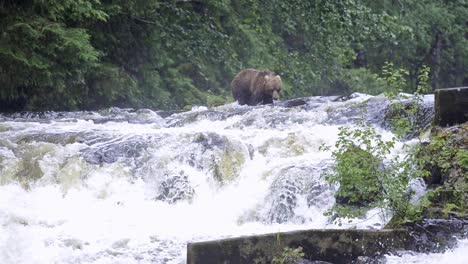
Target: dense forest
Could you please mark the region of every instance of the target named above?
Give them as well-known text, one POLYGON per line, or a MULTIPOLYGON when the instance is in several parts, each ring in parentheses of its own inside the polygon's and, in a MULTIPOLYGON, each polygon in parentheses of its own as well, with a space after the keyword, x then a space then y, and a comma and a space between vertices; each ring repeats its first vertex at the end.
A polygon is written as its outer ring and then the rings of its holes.
POLYGON ((219 105, 231 100, 229 84, 235 74, 241 69, 250 67, 267 68, 281 75, 284 83, 283 98, 316 95, 345 94, 356 91, 374 94, 381 93, 386 87, 376 76, 386 62, 392 62, 396 67, 408 69, 406 90, 410 92, 415 89, 419 70, 425 65, 430 66, 432 89, 468 85, 468 0, 346 0, 338 1, 316 0, 265 1, 241 0, 0 0, 0 111, 97 109, 111 106, 160 109, 175 109, 198 105, 219 105))

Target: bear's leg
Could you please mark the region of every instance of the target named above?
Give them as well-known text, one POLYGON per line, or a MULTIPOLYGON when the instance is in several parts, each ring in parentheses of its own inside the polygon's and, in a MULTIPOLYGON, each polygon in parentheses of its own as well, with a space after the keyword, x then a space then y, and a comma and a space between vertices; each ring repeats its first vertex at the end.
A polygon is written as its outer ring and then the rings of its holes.
POLYGON ((262 104, 272 104, 273 102, 273 98, 270 96, 264 96, 262 104))
POLYGON ((235 97, 241 106, 242 105, 249 104, 249 101, 251 97, 251 94, 248 87, 246 86, 241 86, 237 89, 237 93, 235 97))

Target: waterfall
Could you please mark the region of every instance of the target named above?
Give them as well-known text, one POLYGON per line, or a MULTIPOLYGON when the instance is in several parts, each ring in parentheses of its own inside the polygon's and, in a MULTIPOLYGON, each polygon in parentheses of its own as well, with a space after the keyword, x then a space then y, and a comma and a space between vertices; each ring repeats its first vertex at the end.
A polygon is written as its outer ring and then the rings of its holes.
MULTIPOLYGON (((386 221, 375 210, 368 213, 369 220, 351 219, 351 224, 339 226, 322 214, 333 206, 336 187, 329 185, 319 176, 331 166, 330 154, 319 150, 322 144, 333 145, 337 138, 338 126, 352 125, 355 120, 361 118, 375 125, 385 139, 393 136, 385 120, 385 114, 389 103, 384 97, 355 94, 348 98, 328 97, 312 97, 296 99, 266 106, 240 106, 235 103, 213 108, 197 107, 187 112, 173 112, 111 108, 96 112, 64 112, 0 114, 0 263, 185 263, 186 242, 234 236, 313 228, 382 228, 386 221), (355 106, 367 103, 365 113, 355 106)), ((432 106, 432 100, 428 96, 424 101, 429 110, 432 106)))

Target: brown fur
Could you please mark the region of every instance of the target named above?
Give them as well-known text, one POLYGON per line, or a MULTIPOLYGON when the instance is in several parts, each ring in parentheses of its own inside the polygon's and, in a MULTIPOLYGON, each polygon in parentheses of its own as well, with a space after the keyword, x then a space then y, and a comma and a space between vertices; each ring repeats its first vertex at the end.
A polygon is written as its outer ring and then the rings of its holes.
POLYGON ((279 99, 279 95, 281 90, 281 80, 280 76, 276 75, 272 72, 268 70, 244 69, 236 75, 231 83, 232 92, 234 99, 238 101, 240 105, 249 104, 247 105, 268 104, 273 103, 273 99, 279 99))

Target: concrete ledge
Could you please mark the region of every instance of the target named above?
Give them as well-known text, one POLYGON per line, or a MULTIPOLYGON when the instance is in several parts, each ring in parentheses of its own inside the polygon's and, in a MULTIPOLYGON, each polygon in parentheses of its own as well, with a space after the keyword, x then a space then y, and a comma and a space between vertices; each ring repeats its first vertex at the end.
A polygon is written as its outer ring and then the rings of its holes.
POLYGON ((305 255, 304 259, 327 261, 334 263, 348 263, 360 256, 376 256, 384 254, 396 249, 403 249, 407 247, 409 237, 405 230, 351 230, 321 229, 319 230, 309 230, 267 234, 202 242, 190 243, 187 246, 187 263, 190 264, 231 264, 271 263, 272 258, 280 255, 285 247, 295 248, 301 246, 305 255))
POLYGON ((453 88, 439 89, 435 91, 435 117, 434 121, 436 125, 441 126, 449 126, 457 124, 461 124, 468 121, 468 87, 459 87, 457 88, 453 88))

